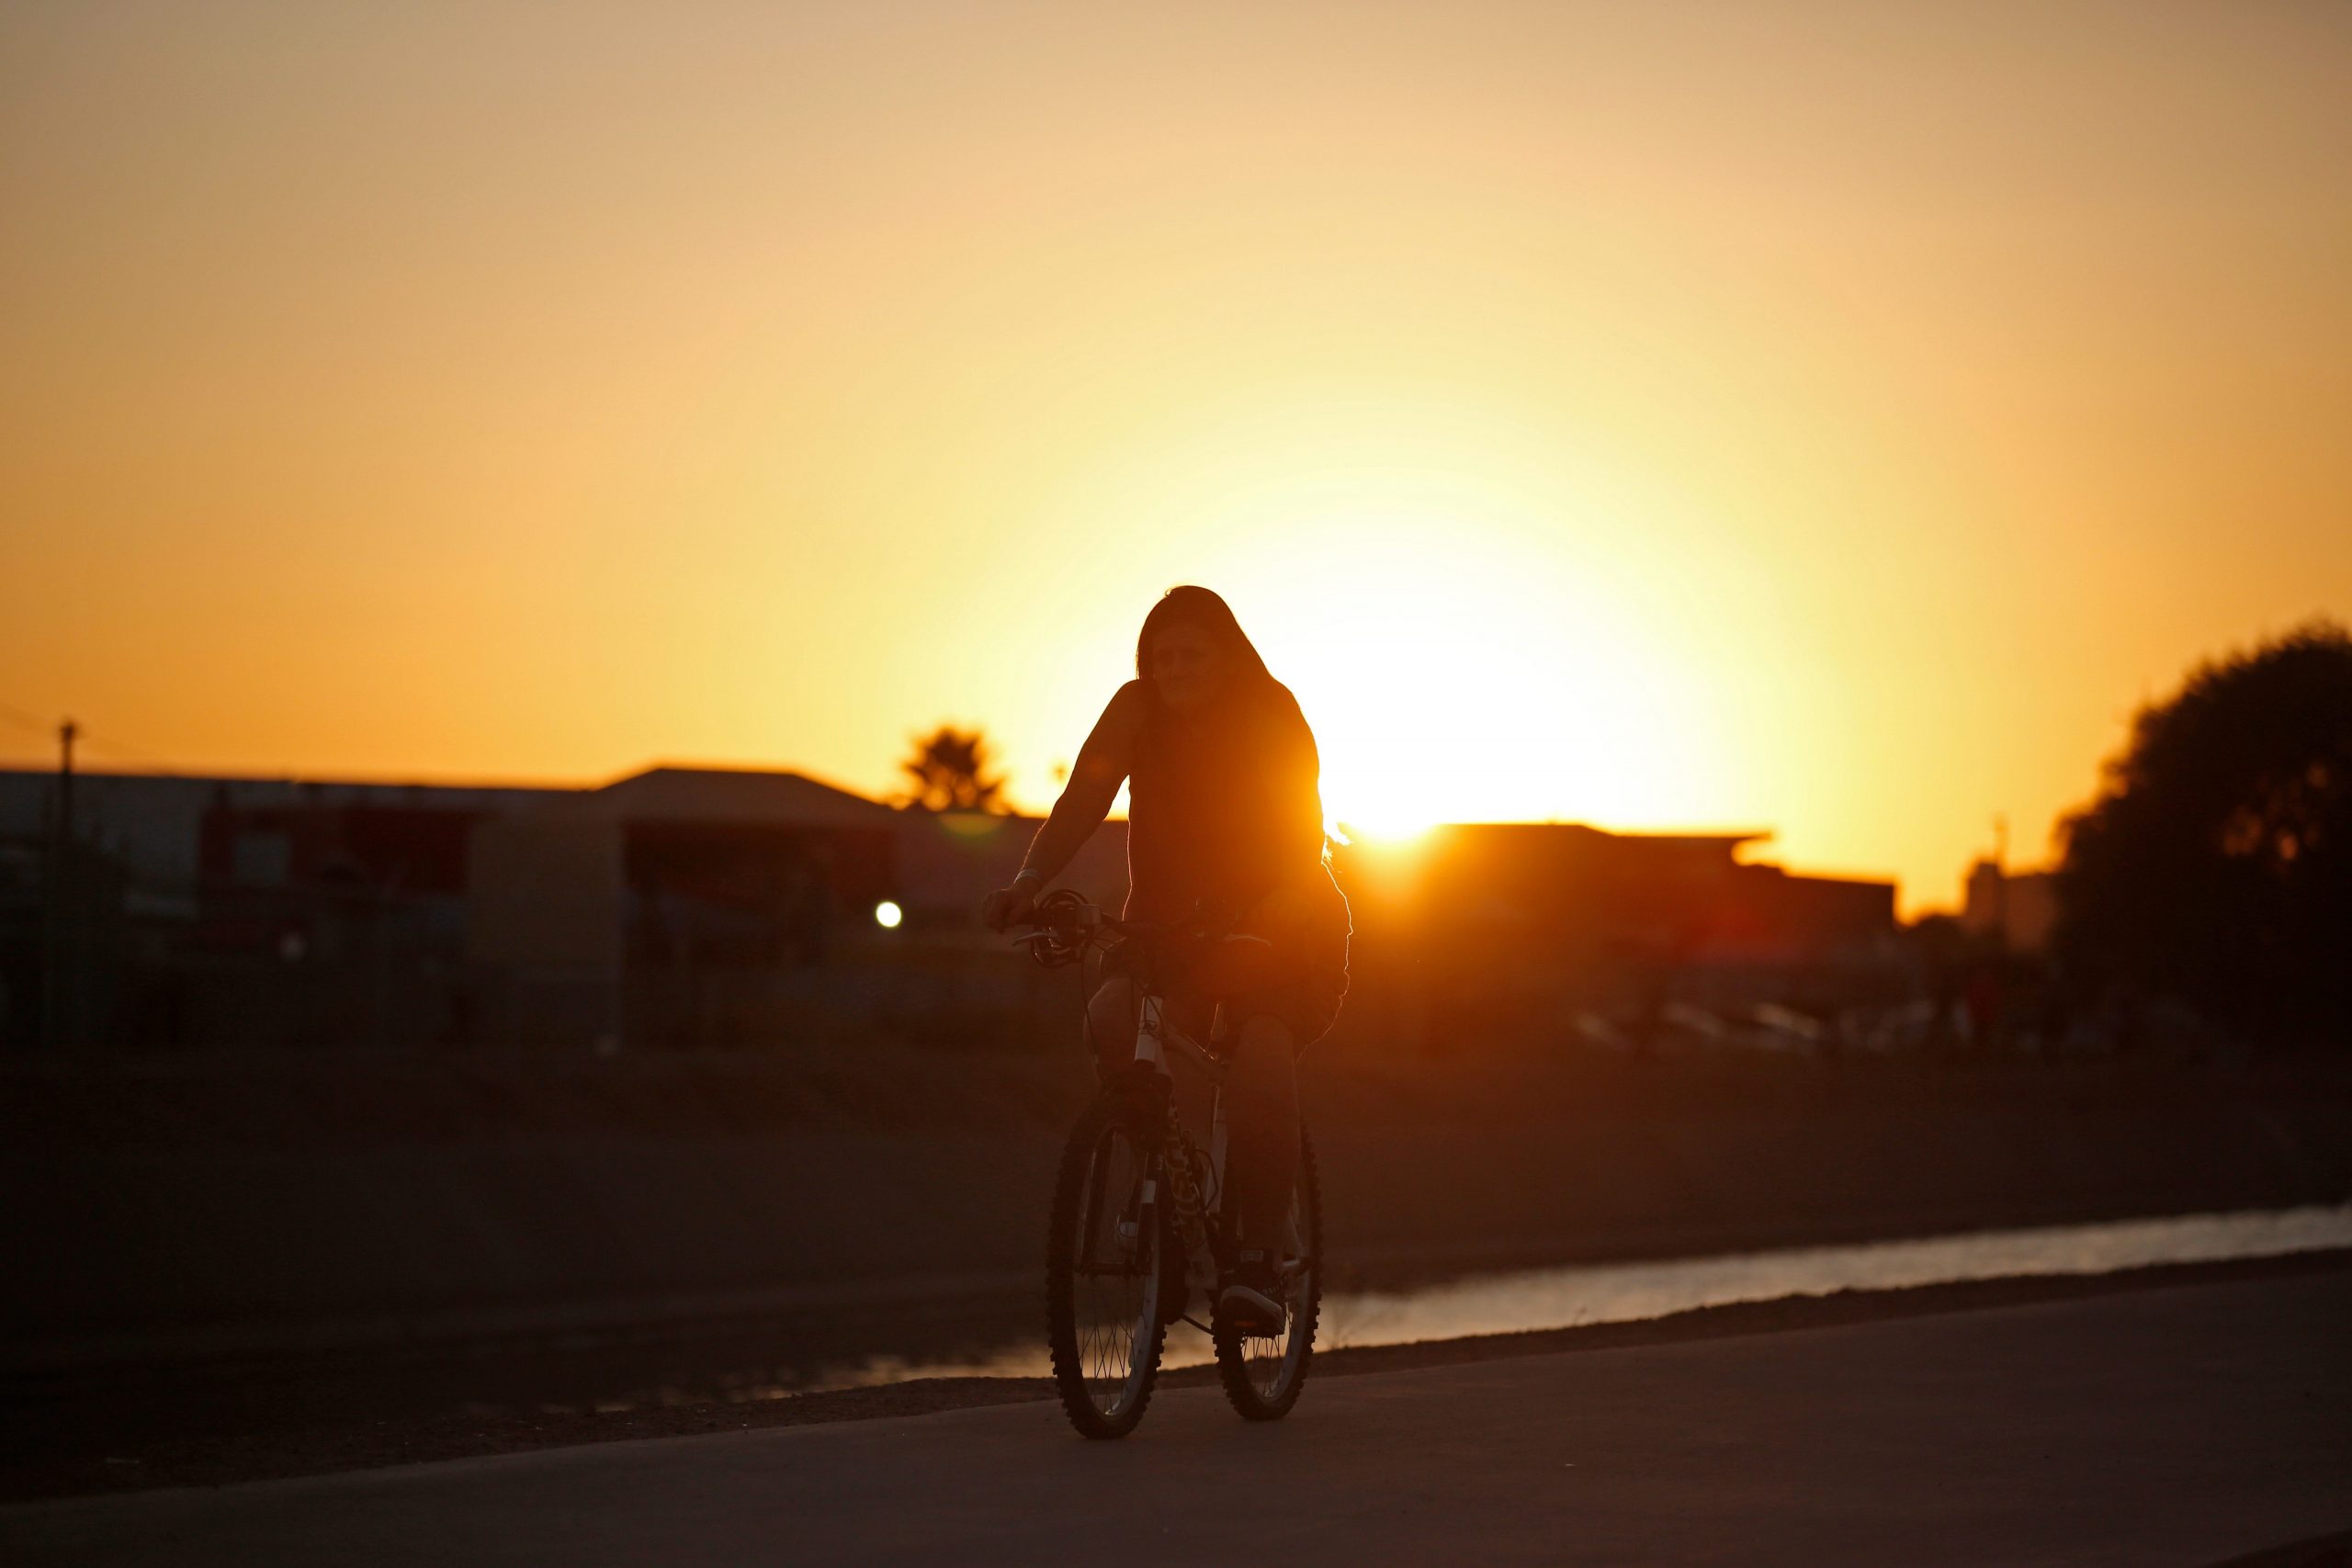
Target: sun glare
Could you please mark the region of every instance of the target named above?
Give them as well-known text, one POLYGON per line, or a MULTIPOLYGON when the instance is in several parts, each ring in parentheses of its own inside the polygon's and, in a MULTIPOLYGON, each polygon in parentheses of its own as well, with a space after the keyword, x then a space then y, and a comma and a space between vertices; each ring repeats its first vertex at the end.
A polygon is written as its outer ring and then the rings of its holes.
POLYGON ((1600 582, 1580 581, 1557 556, 1522 545, 1506 532, 1464 527, 1443 519, 1363 516, 1301 529, 1287 542, 1259 542, 1229 578, 1229 595, 1275 672, 1295 691, 1319 739, 1326 810, 1354 837, 1407 840, 1442 821, 1582 818, 1630 826, 1687 821, 1707 810, 1702 782, 1711 734, 1702 690, 1645 631, 1615 609, 1600 582))
POLYGON ((1422 838, 1437 825, 1438 818, 1426 816, 1417 817, 1396 812, 1367 817, 1360 815, 1342 819, 1334 818, 1332 823, 1341 840, 1348 842, 1389 846, 1408 845, 1422 838))

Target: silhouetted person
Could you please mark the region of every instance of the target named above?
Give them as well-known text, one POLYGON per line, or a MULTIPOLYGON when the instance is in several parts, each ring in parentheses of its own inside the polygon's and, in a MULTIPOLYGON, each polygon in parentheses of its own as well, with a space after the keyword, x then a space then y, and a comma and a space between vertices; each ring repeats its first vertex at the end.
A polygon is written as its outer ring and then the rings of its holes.
MULTIPOLYGON (((1294 695, 1272 677, 1224 601, 1206 588, 1171 588, 1147 615, 1137 641, 1136 677, 1116 692, 1080 750, 1071 775, 1012 886, 989 895, 984 916, 999 931, 1027 918, 1038 892, 1063 870, 1108 813, 1123 780, 1130 784, 1128 919, 1183 922, 1206 907, 1237 913, 1235 932, 1247 940, 1219 943, 1194 962, 1170 998, 1182 1028, 1200 1038, 1214 1004, 1223 1000, 1236 1041, 1227 1087, 1229 1183, 1240 1215, 1236 1266, 1219 1303, 1238 1320, 1280 1325, 1277 1267, 1301 1247, 1288 1218, 1301 1146, 1295 1059, 1335 1021, 1347 986, 1348 908, 1327 867, 1316 742, 1294 695)), ((1125 976, 1107 980, 1090 1003, 1090 1029, 1106 1071, 1132 1059, 1136 1031, 1134 987, 1125 976)))

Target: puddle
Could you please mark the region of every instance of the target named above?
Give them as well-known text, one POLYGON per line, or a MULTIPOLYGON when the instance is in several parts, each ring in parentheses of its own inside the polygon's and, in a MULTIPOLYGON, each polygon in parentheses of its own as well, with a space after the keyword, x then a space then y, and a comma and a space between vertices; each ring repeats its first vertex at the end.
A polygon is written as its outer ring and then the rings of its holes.
MULTIPOLYGON (((1542 1269, 1470 1277, 1395 1292, 1335 1292, 1325 1296, 1320 1343, 1328 1347, 1383 1345, 1646 1319, 1703 1307, 1850 1290, 1890 1289, 2025 1275, 2097 1274, 2148 1265, 2276 1256, 2352 1247, 2352 1203, 1962 1234, 1857 1245, 1785 1249, 1679 1259, 1542 1269)), ((796 1386, 746 1389, 737 1397, 775 1397, 809 1389, 870 1385, 931 1376, 1043 1376, 1049 1371, 1042 1341, 946 1361, 881 1355, 796 1386)), ((1212 1359, 1207 1338, 1180 1324, 1168 1337, 1166 1365, 1185 1365, 1212 1359)))

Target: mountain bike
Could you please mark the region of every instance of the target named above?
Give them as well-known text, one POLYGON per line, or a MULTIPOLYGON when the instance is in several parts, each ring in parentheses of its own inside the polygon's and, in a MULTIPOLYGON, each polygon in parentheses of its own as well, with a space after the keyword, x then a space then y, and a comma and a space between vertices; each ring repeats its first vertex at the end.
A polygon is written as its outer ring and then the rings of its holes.
POLYGON ((1136 986, 1137 1023, 1133 1058, 1108 1080, 1071 1130, 1058 1167, 1048 1228, 1046 1274, 1048 1337, 1057 1390, 1071 1424, 1087 1438, 1123 1438, 1137 1426, 1152 1394, 1170 1325, 1184 1320, 1211 1337, 1221 1385, 1235 1410, 1247 1420, 1278 1420, 1295 1406, 1306 1376, 1319 1314, 1322 1236, 1317 1164, 1304 1128, 1290 1217, 1299 1247, 1280 1269, 1285 1315, 1281 1332, 1269 1334, 1229 1321, 1213 1306, 1234 1246, 1227 1191, 1226 1075, 1236 1036, 1220 1007, 1204 1040, 1195 1040, 1170 1017, 1167 988, 1187 946, 1216 939, 1212 925, 1148 923, 1114 919, 1068 889, 1043 899, 1030 917, 1035 929, 1019 939, 1043 964, 1057 965, 1099 953, 1106 974, 1125 973, 1136 986), (1197 1068, 1215 1088, 1205 1144, 1180 1113, 1171 1062, 1197 1068))

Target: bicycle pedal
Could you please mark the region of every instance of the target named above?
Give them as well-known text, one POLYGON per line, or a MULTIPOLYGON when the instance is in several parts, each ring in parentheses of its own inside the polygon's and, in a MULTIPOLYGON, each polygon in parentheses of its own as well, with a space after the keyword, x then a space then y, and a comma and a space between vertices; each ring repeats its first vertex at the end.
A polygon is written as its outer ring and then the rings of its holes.
POLYGON ((1229 1286, 1216 1297, 1216 1316, 1220 1321, 1230 1322, 1252 1337, 1276 1337, 1287 1330, 1290 1319, 1290 1303, 1278 1293, 1272 1298, 1249 1288, 1229 1286))

